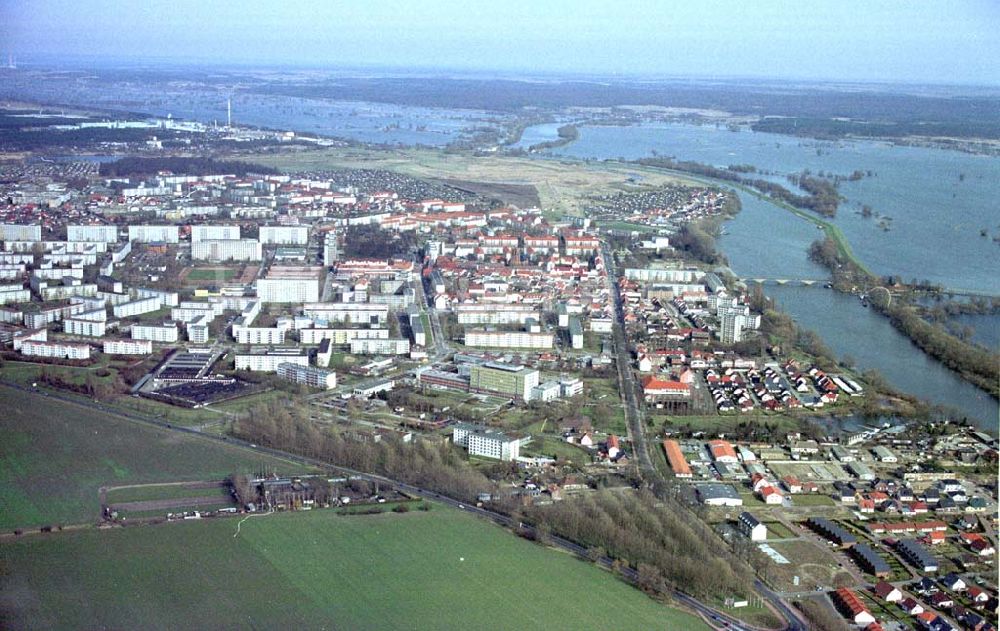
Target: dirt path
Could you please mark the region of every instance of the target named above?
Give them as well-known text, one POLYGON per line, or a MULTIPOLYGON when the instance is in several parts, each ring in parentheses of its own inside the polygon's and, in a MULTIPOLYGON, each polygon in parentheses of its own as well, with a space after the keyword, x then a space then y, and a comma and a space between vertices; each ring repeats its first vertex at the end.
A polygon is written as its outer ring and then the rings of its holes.
MULTIPOLYGON (((135 484, 110 486, 102 486, 98 488, 99 498, 99 502, 103 511, 104 507, 108 506, 107 497, 108 492, 122 489, 179 486, 187 488, 198 489, 221 488, 226 484, 220 481, 203 481, 191 481, 135 484)), ((118 504, 115 506, 121 506, 124 504, 118 504)))
POLYGON ((110 505, 110 508, 121 511, 132 512, 146 512, 170 509, 184 507, 184 508, 223 504, 227 503, 227 498, 220 496, 203 496, 199 497, 176 498, 156 500, 136 501, 117 503, 110 505))
POLYGON ((250 519, 254 517, 265 517, 274 514, 274 511, 270 511, 266 513, 248 515, 242 519, 237 523, 237 527, 233 537, 237 538, 241 531, 241 527, 243 523, 250 519))

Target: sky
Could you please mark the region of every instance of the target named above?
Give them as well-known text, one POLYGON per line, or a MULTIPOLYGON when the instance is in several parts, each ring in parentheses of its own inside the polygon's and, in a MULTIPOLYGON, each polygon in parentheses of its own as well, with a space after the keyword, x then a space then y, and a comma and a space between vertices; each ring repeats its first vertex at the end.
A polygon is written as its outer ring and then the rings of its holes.
POLYGON ((13 52, 23 64, 58 56, 114 62, 151 61, 262 65, 302 65, 335 68, 429 69, 551 74, 785 78, 1000 86, 1000 0, 669 0, 657 1, 533 0, 281 0, 0 0, 0 53, 13 52))

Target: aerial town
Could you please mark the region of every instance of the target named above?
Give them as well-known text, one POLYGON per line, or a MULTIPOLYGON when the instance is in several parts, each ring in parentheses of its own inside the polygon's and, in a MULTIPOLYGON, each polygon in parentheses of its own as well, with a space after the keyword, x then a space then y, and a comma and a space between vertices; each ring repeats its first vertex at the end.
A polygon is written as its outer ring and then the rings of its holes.
MULTIPOLYGON (((933 629, 984 629, 997 604, 994 582, 996 494, 988 472, 996 463, 997 438, 955 425, 936 433, 870 424, 852 432, 804 435, 798 426, 745 433, 738 420, 850 408, 866 396, 858 374, 822 370, 813 358, 766 345, 753 292, 724 267, 705 265, 670 247, 672 238, 686 223, 725 212, 724 192, 678 187, 629 205, 614 217, 644 231, 601 228, 593 219, 509 206, 382 172, 191 174, 164 171, 138 177, 102 176, 94 163, 70 162, 13 173, 2 190, 0 315, 8 376, 21 364, 43 367, 31 384, 74 388, 53 370, 67 365, 118 377, 81 384, 94 401, 149 399, 164 420, 171 409, 198 410, 283 389, 304 395, 311 419, 360 441, 445 441, 481 467, 495 461, 514 463, 519 474, 476 498, 482 508, 513 500, 542 505, 574 499, 600 486, 626 484, 637 461, 637 435, 649 436, 654 463, 701 518, 737 549, 743 539, 759 550, 755 565, 777 593, 825 592, 844 617, 869 629, 889 618, 933 629), (612 403, 620 382, 637 393, 621 407, 612 403)), ((278 503, 276 482, 261 476, 248 483, 272 490, 235 493, 240 503, 217 514, 268 507, 291 510, 366 501, 365 493, 332 492, 322 480, 288 481, 278 503)), ((105 507, 110 519, 121 517, 114 505, 105 507)))
POLYGON ((691 631, 996 631, 1000 625, 1000 297, 996 200, 1000 194, 1000 50, 989 3, 639 2, 378 3, 124 2, 36 0, 0 10, 0 251, 0 629, 661 629, 691 631))

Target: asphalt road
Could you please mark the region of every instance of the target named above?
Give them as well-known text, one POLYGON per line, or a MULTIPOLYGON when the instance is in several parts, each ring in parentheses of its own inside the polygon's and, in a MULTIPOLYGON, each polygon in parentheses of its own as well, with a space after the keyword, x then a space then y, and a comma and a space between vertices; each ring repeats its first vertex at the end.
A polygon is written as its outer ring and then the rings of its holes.
MULTIPOLYGON (((605 242, 601 247, 606 268, 610 295, 613 299, 615 312, 613 337, 620 388, 629 434, 642 478, 660 495, 667 494, 676 498, 682 495, 681 491, 667 481, 653 463, 649 449, 649 442, 646 437, 640 400, 640 392, 630 365, 631 356, 625 336, 623 303, 617 282, 618 275, 613 256, 605 242)), ((754 579, 754 587, 783 617, 787 629, 806 629, 800 617, 781 596, 768 588, 760 580, 754 579)), ((750 628, 737 621, 732 628, 750 628)), ((688 496, 686 500, 690 503, 692 498, 688 496)))

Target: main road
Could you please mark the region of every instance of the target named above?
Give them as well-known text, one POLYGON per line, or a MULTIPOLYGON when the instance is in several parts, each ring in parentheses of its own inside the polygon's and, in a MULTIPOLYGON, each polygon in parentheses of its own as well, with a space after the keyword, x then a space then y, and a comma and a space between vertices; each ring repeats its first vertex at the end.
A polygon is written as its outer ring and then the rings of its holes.
MULTIPOLYGON (((631 366, 631 355, 625 335, 624 307, 617 280, 618 276, 612 252, 606 243, 602 243, 602 248, 608 288, 614 305, 613 339, 619 383, 629 436, 642 478, 659 497, 670 496, 676 499, 681 490, 669 483, 658 468, 654 465, 645 431, 642 409, 640 405, 640 391, 631 366)), ((776 593, 756 578, 753 586, 785 620, 786 629, 806 629, 799 615, 776 593)), ((691 519, 698 518, 692 514, 691 519)))

